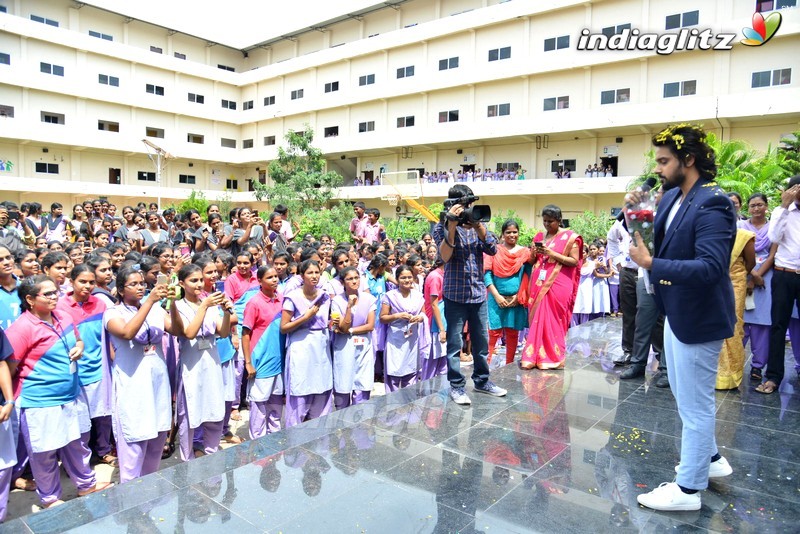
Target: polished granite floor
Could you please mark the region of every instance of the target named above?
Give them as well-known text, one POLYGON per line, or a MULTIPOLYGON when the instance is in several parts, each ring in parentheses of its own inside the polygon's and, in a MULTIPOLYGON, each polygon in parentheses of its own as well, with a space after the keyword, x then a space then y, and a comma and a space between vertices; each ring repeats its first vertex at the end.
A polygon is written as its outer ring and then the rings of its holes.
POLYGON ((472 394, 472 407, 453 405, 441 380, 425 382, 288 430, 165 470, 102 493, 74 500, 63 506, 7 522, 1 532, 228 532, 316 533, 321 532, 435 533, 574 532, 798 532, 800 525, 800 397, 792 360, 780 392, 767 397, 754 392, 748 380, 737 390, 717 393, 717 439, 721 451, 735 469, 732 476, 712 482, 699 512, 657 513, 637 506, 636 495, 674 478, 681 426, 671 392, 650 386, 651 377, 621 382, 610 358, 619 351, 620 320, 600 319, 570 330, 568 364, 563 372, 520 371, 515 364, 493 370, 493 380, 510 392, 504 399, 472 394))

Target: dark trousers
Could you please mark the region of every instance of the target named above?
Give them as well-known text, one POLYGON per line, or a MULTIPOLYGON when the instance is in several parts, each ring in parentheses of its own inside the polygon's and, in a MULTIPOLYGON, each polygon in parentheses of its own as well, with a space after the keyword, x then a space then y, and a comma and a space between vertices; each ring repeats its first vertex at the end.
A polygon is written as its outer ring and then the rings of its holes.
POLYGON ((445 298, 445 321, 447 325, 447 354, 448 368, 447 377, 452 387, 465 387, 466 380, 460 369, 460 354, 462 346, 462 334, 465 322, 468 322, 469 334, 472 344, 473 366, 472 380, 476 385, 481 386, 489 379, 490 372, 487 359, 488 355, 488 308, 486 300, 480 303, 467 304, 455 302, 445 298))
POLYGON ((624 353, 629 354, 633 352, 635 326, 637 309, 637 302, 636 285, 638 274, 637 269, 626 268, 622 268, 620 272, 619 296, 620 300, 620 310, 623 314, 622 323, 622 340, 621 344, 624 353))
POLYGON ((664 315, 660 313, 653 295, 647 293, 645 286, 644 278, 639 278, 636 285, 637 295, 637 310, 635 320, 635 329, 631 365, 645 367, 647 363, 651 345, 656 353, 659 363, 659 371, 666 371, 666 360, 663 356, 663 341, 664 315))
POLYGON ((785 367, 785 338, 793 307, 797 306, 800 312, 800 274, 785 272, 774 269, 771 285, 772 304, 771 313, 771 325, 769 341, 769 355, 766 374, 767 379, 779 385, 783 379, 785 367))

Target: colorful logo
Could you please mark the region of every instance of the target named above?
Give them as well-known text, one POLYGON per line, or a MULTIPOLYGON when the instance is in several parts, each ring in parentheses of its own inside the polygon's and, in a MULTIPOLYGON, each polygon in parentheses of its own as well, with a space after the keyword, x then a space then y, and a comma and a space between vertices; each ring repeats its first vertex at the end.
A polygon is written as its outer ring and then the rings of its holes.
POLYGON ((745 27, 742 31, 745 38, 740 42, 747 46, 760 46, 767 43, 775 34, 781 25, 782 19, 780 13, 774 12, 765 18, 760 12, 755 12, 752 18, 752 28, 745 27))

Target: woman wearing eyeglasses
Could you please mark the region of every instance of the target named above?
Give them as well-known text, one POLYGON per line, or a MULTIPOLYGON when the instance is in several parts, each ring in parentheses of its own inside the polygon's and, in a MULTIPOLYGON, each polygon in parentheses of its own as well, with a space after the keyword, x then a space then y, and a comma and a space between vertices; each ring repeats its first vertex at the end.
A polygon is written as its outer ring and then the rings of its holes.
POLYGON ((143 273, 135 265, 121 268, 116 281, 117 291, 122 303, 107 310, 103 317, 103 323, 114 351, 112 370, 112 423, 117 449, 121 483, 156 471, 159 466, 165 442, 172 423, 171 388, 162 343, 165 332, 177 336, 183 335, 182 323, 178 318, 177 308, 173 302, 168 313, 159 304, 163 298, 175 299, 174 289, 164 284, 157 284, 146 299, 142 300, 146 286, 143 273))
POLYGON ((94 472, 89 465, 90 453, 81 440, 81 425, 89 422, 82 420, 77 398, 80 390, 77 362, 85 349, 70 315, 55 312, 58 300, 58 287, 49 276, 39 275, 22 282, 18 290, 24 314, 5 332, 15 353, 8 359, 13 380, 14 396, 19 412, 20 434, 29 452, 30 464, 37 486, 36 490, 44 508, 62 503, 61 493, 59 459, 81 496, 109 487, 110 483, 97 483, 94 472))
POLYGON ((96 454, 100 461, 112 466, 116 467, 116 457, 112 454, 111 437, 111 381, 106 352, 102 337, 102 317, 107 307, 105 301, 92 294, 96 284, 95 270, 89 265, 81 264, 74 267, 70 274, 73 290, 58 302, 57 311, 71 317, 84 344, 84 353, 78 364, 78 374, 81 391, 79 399, 91 420, 91 427, 82 429, 83 444, 96 454), (90 444, 90 429, 94 428, 95 440, 90 444))

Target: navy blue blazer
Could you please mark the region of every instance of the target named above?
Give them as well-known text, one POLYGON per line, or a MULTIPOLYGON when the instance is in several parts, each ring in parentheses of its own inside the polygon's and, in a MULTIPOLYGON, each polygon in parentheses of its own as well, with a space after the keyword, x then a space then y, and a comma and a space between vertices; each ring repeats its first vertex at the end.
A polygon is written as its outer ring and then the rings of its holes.
POLYGON ((655 255, 651 269, 651 282, 654 286, 656 302, 667 318, 674 335, 683 343, 694 344, 732 337, 736 320, 733 288, 729 274, 730 258, 737 231, 735 210, 729 198, 715 183, 700 179, 687 194, 668 229, 666 223, 670 212, 681 194, 680 188, 675 188, 665 193, 658 208, 654 223, 654 243, 655 255))

